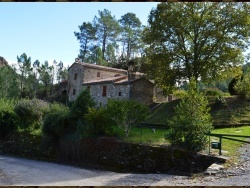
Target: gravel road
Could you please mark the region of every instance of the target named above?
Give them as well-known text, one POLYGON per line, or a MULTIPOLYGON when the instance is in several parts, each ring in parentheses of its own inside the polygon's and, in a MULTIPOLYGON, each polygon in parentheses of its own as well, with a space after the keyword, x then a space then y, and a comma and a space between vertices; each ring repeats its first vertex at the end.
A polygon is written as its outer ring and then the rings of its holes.
POLYGON ((7 156, 0 155, 0 185, 32 186, 107 186, 179 186, 211 186, 215 185, 236 186, 246 186, 250 185, 250 143, 241 148, 241 159, 238 164, 226 170, 221 171, 215 175, 205 175, 193 177, 168 175, 166 174, 144 174, 122 173, 117 173, 108 171, 92 170, 80 168, 64 165, 46 162, 30 160, 7 156))

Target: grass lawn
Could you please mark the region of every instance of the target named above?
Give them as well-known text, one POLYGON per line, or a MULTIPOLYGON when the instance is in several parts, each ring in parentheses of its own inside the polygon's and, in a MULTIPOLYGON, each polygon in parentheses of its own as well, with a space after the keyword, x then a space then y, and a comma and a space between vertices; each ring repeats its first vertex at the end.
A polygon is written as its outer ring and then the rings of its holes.
MULTIPOLYGON (((132 128, 128 137, 123 136, 123 140, 126 141, 134 143, 142 143, 152 145, 163 145, 161 144, 167 145, 170 143, 164 139, 164 134, 169 130, 165 129, 155 129, 155 134, 154 131, 150 128, 132 128)), ((222 139, 222 155, 228 157, 229 159, 227 165, 237 162, 237 159, 239 155, 238 150, 244 143, 239 142, 225 139, 222 139)), ((244 127, 230 128, 216 129, 212 131, 212 133, 219 134, 226 134, 239 135, 250 136, 250 126, 242 126, 244 127)), ((210 154, 217 155, 219 155, 219 150, 210 148, 210 154)), ((210 142, 215 141, 219 141, 219 137, 214 137, 210 136, 210 142)), ((241 140, 247 140, 247 138, 241 138, 231 137, 233 138, 241 140)), ((208 154, 208 148, 203 151, 207 154, 208 154)))
POLYGON ((163 129, 155 129, 155 133, 152 129, 153 128, 140 128, 134 127, 136 128, 132 128, 132 129, 130 132, 128 137, 124 136, 123 139, 125 141, 136 143, 143 143, 151 145, 155 145, 168 144, 168 143, 164 138, 164 134, 169 130, 163 129))
MULTIPOLYGON (((245 143, 224 139, 222 139, 222 155, 225 156, 230 157, 229 162, 236 162, 239 155, 238 149, 245 143)), ((212 133, 219 134, 226 134, 239 135, 250 136, 250 126, 242 126, 244 127, 232 128, 226 128, 213 130, 212 133)), ((210 139, 211 143, 213 141, 219 141, 219 138, 217 137, 211 137, 210 139)), ((211 153, 219 154, 219 150, 217 149, 211 149, 211 153)), ((247 140, 247 138, 230 137, 232 138, 242 140, 247 140)))
MULTIPOLYGON (((215 98, 209 98, 209 102, 211 109, 210 113, 212 117, 213 123, 216 127, 217 124, 228 124, 249 123, 250 125, 250 100, 244 100, 240 98, 233 96, 229 96, 231 97, 225 97, 226 103, 224 106, 217 106, 214 104, 215 100, 215 98)), ((144 123, 157 124, 166 124, 169 119, 175 115, 175 111, 174 109, 178 104, 181 100, 174 100, 174 101, 163 103, 156 107, 147 118, 144 123)))

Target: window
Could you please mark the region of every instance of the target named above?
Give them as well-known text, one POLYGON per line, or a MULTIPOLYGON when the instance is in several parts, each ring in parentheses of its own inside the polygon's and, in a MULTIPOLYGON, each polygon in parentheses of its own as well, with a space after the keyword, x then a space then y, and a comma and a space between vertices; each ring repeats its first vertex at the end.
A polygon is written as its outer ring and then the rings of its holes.
POLYGON ((87 86, 87 91, 90 91, 90 86, 87 86))
POLYGON ((100 77, 100 72, 97 72, 97 77, 100 77))
POLYGON ((76 91, 77 90, 73 89, 73 95, 75 95, 76 91))
POLYGON ((103 86, 103 89, 102 96, 104 96, 105 98, 107 90, 107 86, 103 86))
POLYGON ((121 96, 121 92, 120 91, 118 95, 121 96))
POLYGON ((75 73, 74 78, 74 80, 77 80, 77 73, 75 73))

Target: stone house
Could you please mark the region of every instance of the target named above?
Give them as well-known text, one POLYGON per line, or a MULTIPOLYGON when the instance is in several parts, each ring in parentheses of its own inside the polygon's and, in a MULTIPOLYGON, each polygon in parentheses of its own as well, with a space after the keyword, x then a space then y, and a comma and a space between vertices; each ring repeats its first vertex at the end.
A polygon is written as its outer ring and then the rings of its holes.
POLYGON ((153 103, 157 95, 155 91, 157 90, 153 82, 145 78, 143 73, 135 72, 134 73, 131 67, 127 70, 113 68, 76 61, 69 67, 68 84, 68 94, 70 102, 74 101, 83 89, 89 90, 91 95, 96 102, 98 106, 107 104, 108 99, 132 99, 140 102, 144 104, 149 105, 153 103))

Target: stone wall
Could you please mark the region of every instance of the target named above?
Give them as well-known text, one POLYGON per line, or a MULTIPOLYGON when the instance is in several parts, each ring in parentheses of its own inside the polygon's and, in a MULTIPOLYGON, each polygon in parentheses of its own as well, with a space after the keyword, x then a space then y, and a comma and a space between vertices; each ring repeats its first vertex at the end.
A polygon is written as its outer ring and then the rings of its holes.
MULTIPOLYGON (((107 67, 103 68, 99 67, 91 67, 91 65, 83 65, 79 63, 75 63, 70 67, 68 77, 69 82, 68 85, 68 89, 69 101, 74 101, 83 89, 82 84, 84 82, 95 81, 107 78, 114 77, 120 75, 126 75, 127 71, 123 70, 113 69, 112 68, 108 69, 107 67), (75 74, 77 74, 77 78, 75 81, 75 74), (97 74, 98 72, 100 73, 98 78, 97 74), (73 94, 73 90, 75 89, 75 94, 73 94)), ((106 101, 106 99, 104 97, 102 100, 106 101)))
POLYGON ((81 65, 76 63, 72 65, 69 70, 68 77, 69 82, 68 83, 68 91, 69 101, 73 101, 76 100, 77 96, 79 95, 82 90, 83 74, 83 68, 85 68, 81 65), (77 74, 77 78, 75 81, 75 74, 77 74), (75 89, 75 94, 73 94, 73 92, 75 89))
POLYGON ((96 168, 121 172, 129 172, 152 173, 163 173, 183 175, 187 175, 193 173, 197 173, 204 172, 212 163, 219 162, 225 162, 225 159, 198 154, 191 153, 181 150, 168 147, 156 147, 138 144, 135 144, 118 141, 114 138, 105 138, 93 139, 74 140, 62 140, 59 142, 58 155, 58 159, 62 162, 75 165, 96 168))
POLYGON ((131 93, 130 98, 146 105, 149 105, 153 103, 153 95, 154 95, 153 91, 154 87, 153 83, 152 83, 146 79, 142 79, 144 78, 137 80, 131 83, 131 93))
MULTIPOLYGON (((107 104, 109 98, 110 99, 128 99, 129 97, 130 86, 128 85, 115 85, 111 83, 104 83, 106 84, 101 84, 91 85, 90 88, 90 93, 92 97, 93 97, 97 104, 97 106, 100 106, 100 104, 105 105, 107 104), (103 86, 107 86, 106 95, 107 96, 102 96, 103 88, 103 86), (121 92, 121 96, 119 96, 119 92, 121 92)), ((84 88, 87 88, 87 86, 84 86, 84 88)))

